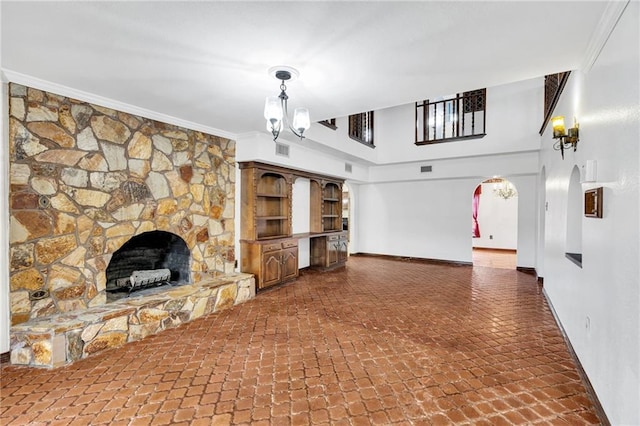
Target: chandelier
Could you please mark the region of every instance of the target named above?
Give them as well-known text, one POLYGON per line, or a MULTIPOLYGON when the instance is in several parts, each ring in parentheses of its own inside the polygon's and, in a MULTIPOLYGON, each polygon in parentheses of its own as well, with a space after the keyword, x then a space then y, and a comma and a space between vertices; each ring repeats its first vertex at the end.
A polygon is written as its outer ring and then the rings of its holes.
POLYGON ((304 138, 303 134, 310 126, 309 110, 305 108, 295 108, 292 124, 289 124, 287 106, 288 96, 286 93, 286 87, 285 82, 293 78, 298 76, 298 71, 290 67, 282 66, 270 68, 269 73, 282 82, 280 88, 281 92, 279 96, 271 96, 266 98, 264 116, 267 121, 267 130, 271 132, 273 136, 273 140, 276 141, 280 133, 283 129, 288 127, 290 131, 301 139, 304 138))
POLYGON ((507 200, 514 197, 517 197, 518 195, 517 191, 512 183, 506 180, 502 179, 498 182, 494 183, 493 191, 495 195, 504 199, 507 200))

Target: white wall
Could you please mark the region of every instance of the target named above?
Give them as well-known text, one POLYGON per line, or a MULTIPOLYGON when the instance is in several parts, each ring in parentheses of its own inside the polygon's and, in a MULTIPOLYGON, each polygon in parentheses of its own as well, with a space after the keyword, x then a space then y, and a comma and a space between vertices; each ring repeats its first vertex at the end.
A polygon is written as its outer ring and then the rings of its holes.
MULTIPOLYGON (((307 171, 335 177, 360 181, 368 181, 368 168, 366 164, 359 164, 351 162, 352 166, 352 172, 345 172, 345 163, 350 162, 339 156, 328 153, 320 152, 313 148, 314 144, 306 140, 299 140, 289 132, 285 132, 279 137, 278 142, 289 146, 290 152, 289 157, 278 156, 275 152, 275 144, 270 136, 265 133, 258 133, 240 136, 236 142, 236 162, 255 160, 283 166, 299 170, 307 171)), ((354 144, 361 145, 355 141, 354 144)))
MULTIPOLYGON (((480 233, 480 238, 472 238, 472 247, 517 250, 518 210, 518 196, 509 199, 505 199, 494 193, 494 183, 483 183, 481 193, 479 199, 479 204, 477 220, 479 225, 480 233)), ((471 193, 470 200, 474 197, 471 193)))
MULTIPOLYGON (((352 140, 348 136, 348 120, 346 116, 336 119, 337 130, 333 130, 319 124, 313 124, 305 135, 316 145, 325 146, 329 149, 343 152, 375 165, 420 161, 444 158, 455 158, 480 155, 487 155, 538 150, 540 141, 537 134, 542 118, 540 100, 543 96, 543 85, 544 79, 541 77, 519 82, 487 88, 487 110, 486 137, 471 141, 460 141, 420 146, 415 146, 415 107, 413 103, 375 111, 374 116, 374 149, 352 140)), ((441 97, 443 93, 434 93, 432 98, 441 97)))
POLYGON ((536 236, 538 235, 536 203, 538 199, 538 179, 537 175, 529 175, 525 176, 506 177, 515 185, 519 192, 518 197, 518 230, 517 232, 518 238, 516 266, 530 268, 535 267, 538 254, 536 250, 537 246, 536 236))
POLYGON ((471 262, 471 249, 470 232, 471 212, 470 195, 477 184, 477 180, 468 178, 445 181, 394 182, 390 183, 364 184, 360 186, 359 197, 359 212, 357 218, 359 236, 358 247, 360 252, 467 262, 471 262))
MULTIPOLYGON (((365 184, 359 185, 357 221, 358 239, 358 252, 395 255, 465 262, 472 262, 471 220, 472 216, 471 198, 475 188, 481 179, 474 177, 464 177, 465 169, 461 166, 459 178, 365 184)), ((518 240, 517 247, 518 252, 517 267, 534 267, 536 256, 536 214, 535 204, 537 197, 536 187, 537 179, 535 175, 508 177, 519 189, 517 227, 518 240)))
POLYGON ((486 155, 535 150, 539 149, 540 140, 537 133, 542 119, 542 109, 540 103, 543 96, 543 77, 520 82, 487 88, 487 110, 486 137, 479 139, 458 141, 420 146, 415 146, 415 104, 404 105, 375 112, 375 142, 378 159, 388 163, 445 158, 456 158, 479 155, 486 155))
MULTIPOLYGON (((292 192, 292 231, 294 234, 299 233, 305 233, 310 232, 310 183, 309 179, 303 178, 297 178, 293 185, 292 192)), ((310 243, 309 238, 305 238, 298 241, 298 268, 304 268, 310 266, 310 243)))
POLYGON ((573 72, 555 111, 570 123, 575 114, 580 124, 580 140, 577 152, 565 152, 565 159, 551 149, 552 141, 550 128, 543 134, 541 159, 546 171, 546 198, 548 205, 545 220, 544 286, 546 294, 553 306, 612 424, 640 425, 640 225, 639 221, 640 165, 639 151, 640 129, 639 85, 640 67, 639 51, 640 3, 630 2, 591 69, 573 72), (574 165, 580 168, 588 160, 597 160, 597 183, 582 183, 582 190, 602 186, 604 190, 604 217, 600 219, 581 217, 582 235, 582 269, 565 258, 567 202, 570 177, 574 165))

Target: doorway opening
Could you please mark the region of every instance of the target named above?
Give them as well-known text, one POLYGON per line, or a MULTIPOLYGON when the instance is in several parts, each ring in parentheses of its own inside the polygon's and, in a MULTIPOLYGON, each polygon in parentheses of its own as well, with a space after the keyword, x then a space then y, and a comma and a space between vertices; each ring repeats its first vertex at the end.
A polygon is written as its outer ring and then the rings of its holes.
POLYGON ((518 193, 515 185, 506 179, 497 177, 481 182, 474 190, 472 202, 472 258, 474 266, 479 266, 506 269, 516 269, 517 263, 517 241, 518 193))

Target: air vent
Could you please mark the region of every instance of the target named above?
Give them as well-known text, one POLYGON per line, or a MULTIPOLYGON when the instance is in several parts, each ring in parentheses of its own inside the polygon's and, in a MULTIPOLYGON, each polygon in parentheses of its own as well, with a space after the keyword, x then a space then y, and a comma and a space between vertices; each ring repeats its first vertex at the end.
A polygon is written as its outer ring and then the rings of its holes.
POLYGON ((288 158, 290 156, 289 151, 290 148, 289 145, 283 144, 277 142, 275 143, 276 147, 276 155, 286 157, 288 158))
POLYGON ((425 173, 432 172, 432 166, 430 165, 428 166, 421 166, 420 171, 421 173, 425 173))
POLYGON ((348 163, 345 163, 345 172, 350 173, 352 173, 352 164, 348 163))

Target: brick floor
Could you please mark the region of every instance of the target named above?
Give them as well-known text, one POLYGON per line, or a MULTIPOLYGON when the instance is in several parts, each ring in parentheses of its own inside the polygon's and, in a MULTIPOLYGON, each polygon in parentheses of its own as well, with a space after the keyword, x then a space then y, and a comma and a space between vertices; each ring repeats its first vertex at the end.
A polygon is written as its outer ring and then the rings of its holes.
POLYGON ((126 425, 198 424, 214 425, 247 424, 257 425, 482 424, 599 424, 596 414, 535 278, 513 270, 478 267, 455 267, 367 257, 351 257, 345 270, 326 273, 305 272, 296 282, 263 291, 255 300, 56 370, 43 370, 2 366, 0 421, 1 425, 38 424, 72 425, 93 424, 126 425))

